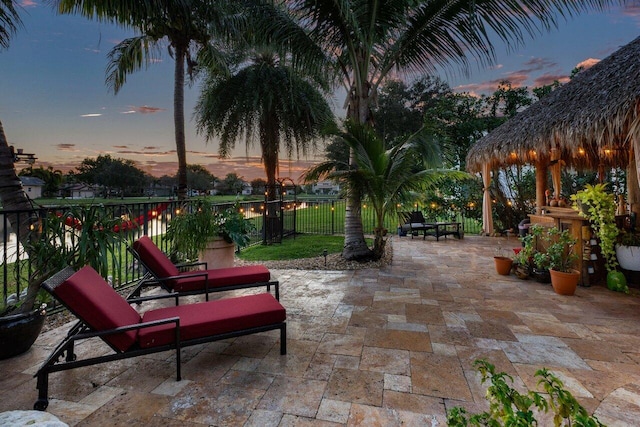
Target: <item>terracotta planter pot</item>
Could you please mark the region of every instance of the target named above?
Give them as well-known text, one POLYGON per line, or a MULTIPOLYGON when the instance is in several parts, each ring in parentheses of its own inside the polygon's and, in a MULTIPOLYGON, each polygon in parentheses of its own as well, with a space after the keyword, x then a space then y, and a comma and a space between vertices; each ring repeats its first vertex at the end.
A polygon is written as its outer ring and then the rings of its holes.
POLYGON ((226 242, 223 238, 217 238, 209 242, 206 249, 200 254, 199 259, 200 262, 207 262, 207 269, 223 268, 234 267, 235 248, 235 244, 226 242))
POLYGON ((551 279, 551 283, 554 290, 557 294, 564 295, 574 295, 578 283, 580 278, 580 274, 578 271, 566 272, 562 272, 551 269, 550 271, 551 279))
POLYGON ((43 326, 46 315, 40 310, 35 310, 29 313, 24 313, 5 316, 0 318, 0 359, 4 359, 18 355, 23 353, 30 349, 30 348, 37 338, 43 326))
POLYGON ((509 275, 510 273, 513 261, 511 258, 499 256, 495 256, 494 259, 497 273, 501 275, 509 275))

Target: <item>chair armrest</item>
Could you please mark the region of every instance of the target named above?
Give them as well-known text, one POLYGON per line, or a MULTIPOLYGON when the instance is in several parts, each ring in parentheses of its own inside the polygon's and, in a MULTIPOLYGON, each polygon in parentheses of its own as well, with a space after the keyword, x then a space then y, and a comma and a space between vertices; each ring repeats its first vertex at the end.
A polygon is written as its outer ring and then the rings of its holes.
POLYGON ((192 273, 173 276, 169 276, 161 278, 155 278, 155 277, 148 279, 142 279, 146 283, 151 283, 156 282, 160 283, 169 281, 174 280, 178 280, 188 278, 198 277, 202 276, 208 282, 208 272, 200 270, 192 273))
POLYGON ((207 262, 203 262, 197 261, 199 262, 182 263, 174 265, 180 270, 184 271, 184 269, 186 269, 194 267, 198 267, 203 266, 205 271, 206 270, 208 269, 207 262))
POLYGON ((180 317, 172 317, 170 318, 124 326, 116 328, 100 331, 83 332, 72 336, 68 337, 70 341, 75 341, 97 337, 102 337, 126 332, 132 330, 136 330, 171 323, 175 323, 175 328, 179 328, 180 324, 180 317))

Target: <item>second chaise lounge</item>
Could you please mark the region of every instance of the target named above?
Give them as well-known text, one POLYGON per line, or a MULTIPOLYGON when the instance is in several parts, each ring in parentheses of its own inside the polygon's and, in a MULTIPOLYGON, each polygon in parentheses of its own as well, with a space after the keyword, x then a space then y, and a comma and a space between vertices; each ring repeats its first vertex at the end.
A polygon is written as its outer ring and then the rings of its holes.
POLYGON ((176 293, 176 304, 179 296, 204 293, 207 301, 209 293, 214 292, 265 286, 269 293, 272 285, 275 290, 275 298, 279 301, 279 282, 273 279, 269 270, 263 265, 242 266, 225 268, 207 269, 206 264, 201 267, 205 269, 186 271, 182 271, 175 265, 171 261, 148 236, 142 236, 132 244, 129 250, 148 272, 129 297, 138 297, 143 288, 159 285, 168 292, 176 293))

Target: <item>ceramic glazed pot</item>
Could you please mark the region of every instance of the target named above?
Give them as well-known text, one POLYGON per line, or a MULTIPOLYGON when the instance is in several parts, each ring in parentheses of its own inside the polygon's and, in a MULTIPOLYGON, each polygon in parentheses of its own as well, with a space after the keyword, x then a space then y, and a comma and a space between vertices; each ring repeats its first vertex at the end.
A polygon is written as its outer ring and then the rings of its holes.
POLYGON ((633 271, 640 271, 640 247, 636 246, 630 246, 616 245, 616 253, 617 259, 621 267, 626 270, 633 271))
POLYGON ((576 289, 580 278, 580 274, 578 271, 566 272, 562 272, 551 269, 550 271, 551 281, 552 286, 555 292, 561 295, 574 295, 576 289))
POLYGON ((30 348, 37 338, 43 326, 46 315, 40 310, 35 310, 29 313, 21 313, 0 317, 0 359, 4 359, 18 355, 23 353, 30 349, 30 348))
POLYGON ((511 258, 500 256, 495 256, 494 259, 497 273, 501 275, 509 275, 510 273, 513 261, 511 258))

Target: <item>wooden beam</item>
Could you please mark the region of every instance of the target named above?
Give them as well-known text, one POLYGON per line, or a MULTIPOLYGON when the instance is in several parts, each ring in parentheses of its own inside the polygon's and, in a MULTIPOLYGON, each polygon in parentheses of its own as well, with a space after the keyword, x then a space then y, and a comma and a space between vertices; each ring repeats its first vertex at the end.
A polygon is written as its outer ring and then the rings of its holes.
POLYGON ((548 162, 548 158, 542 157, 536 161, 535 167, 536 187, 536 214, 541 214, 541 210, 543 206, 546 206, 546 200, 545 193, 547 189, 547 178, 548 162))

